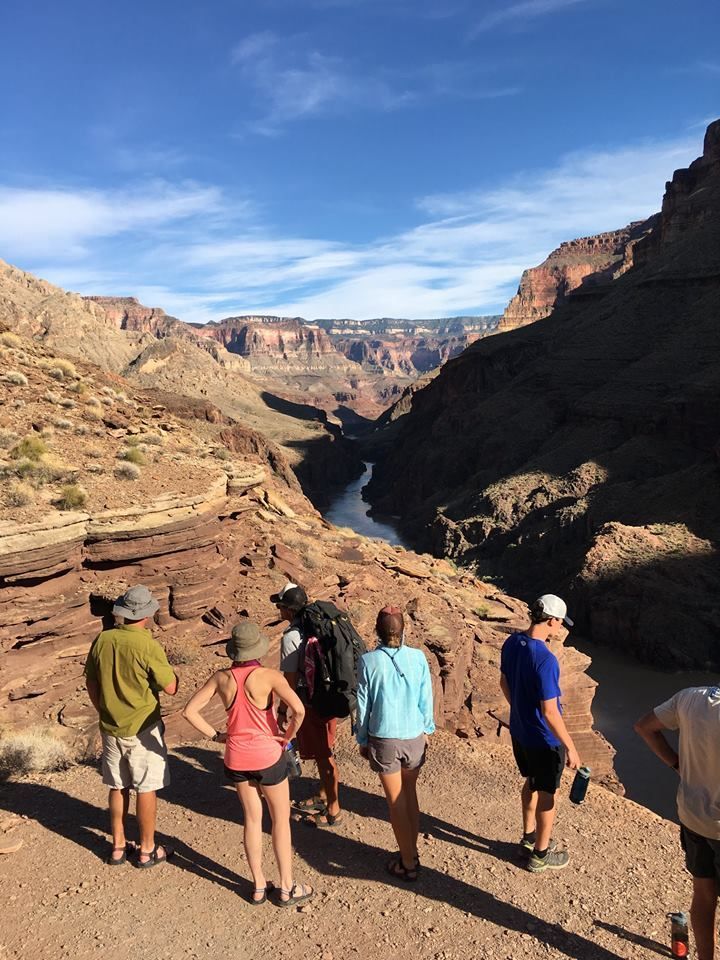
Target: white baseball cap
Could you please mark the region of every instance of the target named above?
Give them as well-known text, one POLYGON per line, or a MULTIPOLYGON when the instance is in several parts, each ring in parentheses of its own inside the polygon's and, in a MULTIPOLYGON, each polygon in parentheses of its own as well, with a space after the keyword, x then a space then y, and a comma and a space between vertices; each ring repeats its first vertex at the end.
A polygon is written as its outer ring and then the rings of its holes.
POLYGON ((559 597, 552 594, 545 594, 538 598, 533 605, 533 609, 537 608, 547 618, 554 618, 561 619, 566 627, 573 627, 574 621, 567 616, 567 604, 559 597))

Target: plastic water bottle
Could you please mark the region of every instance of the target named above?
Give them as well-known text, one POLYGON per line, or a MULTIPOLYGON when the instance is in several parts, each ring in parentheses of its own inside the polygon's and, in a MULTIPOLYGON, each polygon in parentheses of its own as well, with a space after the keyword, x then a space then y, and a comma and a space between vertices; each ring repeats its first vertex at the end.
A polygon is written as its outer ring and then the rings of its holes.
POLYGON ((291 741, 289 742, 285 748, 286 755, 287 759, 288 773, 290 779, 297 778, 302 775, 302 770, 300 760, 291 741))
POLYGON ((684 912, 669 913, 668 915, 671 921, 671 954, 673 958, 687 958, 689 953, 688 915, 684 912))
POLYGON ((587 793, 591 772, 591 768, 584 766, 580 766, 577 770, 571 789, 569 799, 576 804, 581 804, 585 799, 587 793))

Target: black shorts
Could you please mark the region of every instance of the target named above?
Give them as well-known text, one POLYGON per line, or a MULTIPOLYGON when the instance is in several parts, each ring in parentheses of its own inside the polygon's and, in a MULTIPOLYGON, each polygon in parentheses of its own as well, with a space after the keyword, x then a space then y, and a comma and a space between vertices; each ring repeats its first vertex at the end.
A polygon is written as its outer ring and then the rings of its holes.
POLYGON ((720 840, 709 839, 695 833, 681 824, 681 844, 685 854, 687 869, 694 878, 703 879, 715 879, 720 892, 720 840))
POLYGON ((554 794, 559 786, 565 764, 565 748, 561 745, 556 747, 536 748, 525 747, 513 738, 512 742, 514 755, 521 774, 528 779, 531 790, 554 794))
POLYGON ((224 767, 226 779, 234 783, 238 783, 251 781, 260 785, 273 786, 281 783, 288 778, 289 773, 286 753, 284 752, 276 763, 262 770, 256 771, 238 771, 229 769, 227 766, 224 767))

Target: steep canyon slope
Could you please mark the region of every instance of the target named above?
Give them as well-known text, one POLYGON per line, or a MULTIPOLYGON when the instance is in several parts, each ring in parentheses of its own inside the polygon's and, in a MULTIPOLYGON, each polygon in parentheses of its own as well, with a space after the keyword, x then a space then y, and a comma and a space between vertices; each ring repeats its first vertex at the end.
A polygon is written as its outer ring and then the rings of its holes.
MULTIPOLYGON (((525 619, 524 605, 443 561, 403 551, 328 525, 304 496, 281 451, 243 423, 232 422, 213 405, 146 388, 87 363, 70 364, 39 343, 0 330, 0 727, 5 730, 39 727, 48 735, 65 738, 77 754, 92 749, 98 728, 82 682, 82 663, 93 637, 108 619, 111 601, 131 582, 147 583, 161 602, 156 629, 188 692, 217 666, 216 648, 236 619, 249 615, 280 635, 270 596, 288 577, 304 584, 312 595, 334 600, 347 609, 369 642, 376 610, 391 600, 407 611, 410 641, 426 650, 432 672, 438 723, 471 737, 494 733, 500 700, 497 679, 499 647, 510 630, 525 619)), ((590 707, 595 685, 584 672, 589 659, 571 648, 560 648, 568 719, 585 755, 601 775, 612 779, 612 750, 592 729, 590 707)), ((166 721, 174 742, 191 733, 169 702, 166 721)))
POLYGON ((372 503, 384 512, 400 514, 405 535, 416 545, 476 566, 479 573, 501 578, 510 590, 524 597, 546 590, 569 591, 583 628, 600 641, 624 647, 642 658, 669 666, 720 664, 716 611, 720 594, 718 464, 720 426, 720 120, 707 129, 703 155, 668 181, 660 215, 632 247, 632 266, 594 288, 591 296, 567 297, 547 318, 478 342, 446 366, 426 388, 413 394, 411 411, 387 429, 394 432, 368 490, 372 503))

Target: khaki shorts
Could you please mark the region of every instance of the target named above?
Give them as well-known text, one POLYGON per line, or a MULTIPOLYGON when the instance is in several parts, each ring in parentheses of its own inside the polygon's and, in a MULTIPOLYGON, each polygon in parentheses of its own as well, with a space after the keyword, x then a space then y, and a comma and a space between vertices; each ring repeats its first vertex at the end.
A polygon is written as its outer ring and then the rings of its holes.
POLYGON ((139 793, 156 791, 170 784, 170 778, 167 760, 167 752, 163 737, 164 727, 160 722, 142 731, 136 736, 116 737, 103 732, 102 771, 103 783, 114 789, 134 789, 139 793))
POLYGON ((379 773, 395 773, 403 769, 411 770, 420 768, 425 763, 426 745, 425 735, 421 733, 418 737, 411 739, 377 738, 370 735, 368 745, 368 756, 371 769, 379 773))

